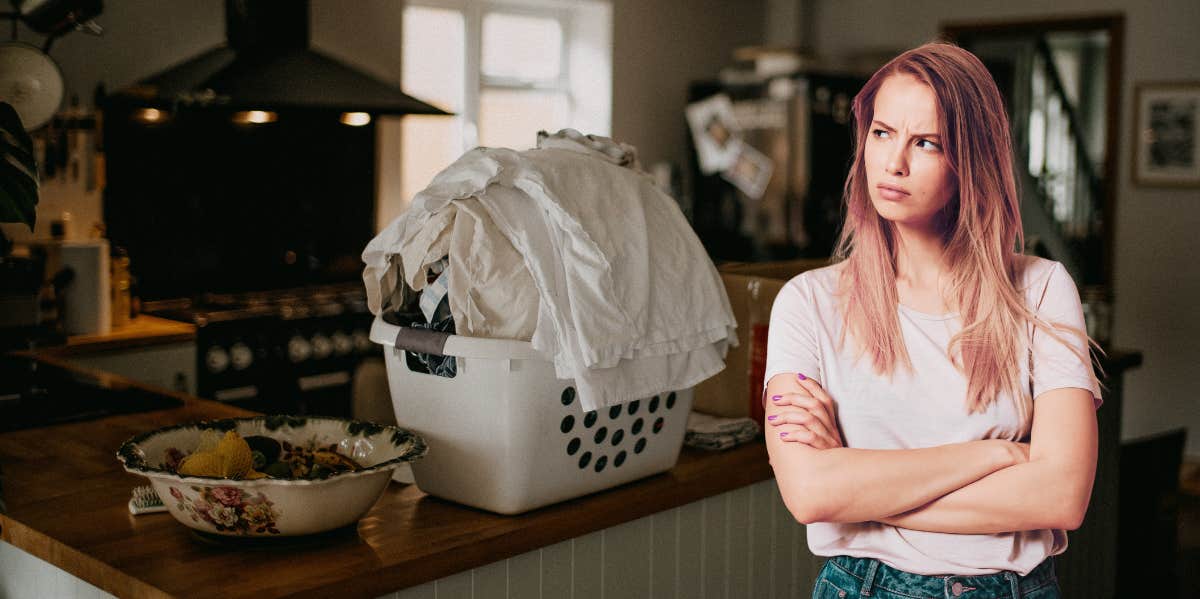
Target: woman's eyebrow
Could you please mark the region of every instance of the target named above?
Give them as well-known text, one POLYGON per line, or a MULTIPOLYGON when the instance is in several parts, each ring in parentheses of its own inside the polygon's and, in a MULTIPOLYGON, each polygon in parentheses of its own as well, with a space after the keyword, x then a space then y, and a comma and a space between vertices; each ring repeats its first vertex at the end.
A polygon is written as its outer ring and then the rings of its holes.
MULTIPOLYGON (((935 138, 940 140, 940 135, 936 133, 923 133, 919 134, 914 134, 913 137, 930 138, 935 138)), ((883 122, 876 119, 872 123, 882 127, 883 128, 893 132, 896 130, 889 125, 883 122)))

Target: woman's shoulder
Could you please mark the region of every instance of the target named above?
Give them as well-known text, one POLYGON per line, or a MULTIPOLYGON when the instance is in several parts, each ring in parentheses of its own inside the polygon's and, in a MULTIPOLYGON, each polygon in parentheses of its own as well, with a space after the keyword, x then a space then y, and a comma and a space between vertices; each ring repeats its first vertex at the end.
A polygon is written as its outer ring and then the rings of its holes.
POLYGON ((838 262, 827 266, 806 270, 791 278, 785 286, 798 290, 806 288, 818 293, 831 294, 837 291, 839 278, 844 268, 844 262, 838 262))
POLYGON ((1057 261, 1032 255, 1016 255, 1016 278, 1018 290, 1029 292, 1036 292, 1045 288, 1046 284, 1055 273, 1059 272, 1059 276, 1065 275, 1066 271, 1062 264, 1057 261))

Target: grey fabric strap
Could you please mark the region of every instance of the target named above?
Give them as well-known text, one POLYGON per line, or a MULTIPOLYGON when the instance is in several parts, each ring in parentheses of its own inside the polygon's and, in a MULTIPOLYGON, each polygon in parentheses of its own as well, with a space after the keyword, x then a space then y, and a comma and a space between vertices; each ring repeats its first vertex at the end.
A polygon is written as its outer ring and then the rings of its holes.
POLYGON ((427 329, 401 327, 396 337, 394 345, 398 349, 422 353, 444 356, 444 347, 447 339, 450 335, 449 333, 427 329))

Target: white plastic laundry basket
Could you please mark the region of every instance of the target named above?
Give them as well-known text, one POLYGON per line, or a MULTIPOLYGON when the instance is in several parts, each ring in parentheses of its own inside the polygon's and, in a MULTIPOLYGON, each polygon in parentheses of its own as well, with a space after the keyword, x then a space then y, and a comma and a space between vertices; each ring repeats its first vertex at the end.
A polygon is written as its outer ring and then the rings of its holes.
POLYGON ((501 514, 515 514, 611 487, 673 468, 678 458, 692 401, 692 389, 669 392, 586 413, 582 410, 572 380, 556 379, 553 364, 527 342, 448 335, 440 353, 456 357, 456 377, 448 378, 410 370, 405 354, 409 334, 426 335, 428 331, 395 326, 376 316, 369 338, 384 346, 386 368, 397 423, 419 434, 430 448, 425 458, 411 464, 416 483, 422 492, 501 514), (396 342, 402 330, 406 338, 396 342))

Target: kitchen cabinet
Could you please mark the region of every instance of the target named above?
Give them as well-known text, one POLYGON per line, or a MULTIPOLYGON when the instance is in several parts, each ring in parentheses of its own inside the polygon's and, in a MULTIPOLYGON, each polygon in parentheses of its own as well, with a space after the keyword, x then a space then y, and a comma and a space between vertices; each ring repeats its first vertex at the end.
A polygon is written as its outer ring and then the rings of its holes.
POLYGON ((81 367, 103 371, 122 376, 153 386, 195 395, 196 391, 196 347, 194 342, 187 342, 130 349, 74 355, 66 358, 67 362, 81 367))
POLYGON ((57 359, 78 367, 115 374, 159 388, 185 392, 192 395, 196 394, 196 327, 191 324, 140 314, 126 325, 113 328, 109 333, 69 337, 65 345, 37 349, 35 353, 57 359))

